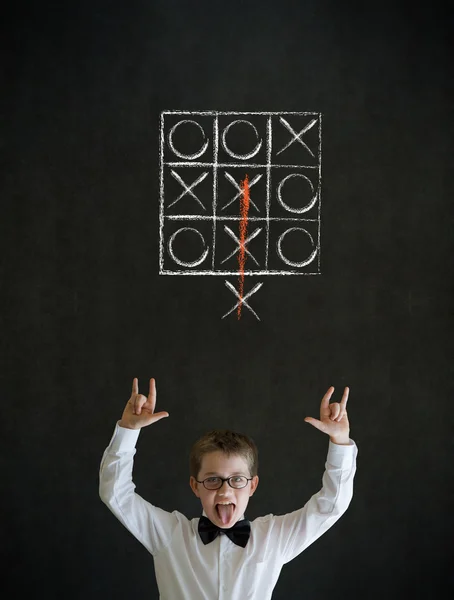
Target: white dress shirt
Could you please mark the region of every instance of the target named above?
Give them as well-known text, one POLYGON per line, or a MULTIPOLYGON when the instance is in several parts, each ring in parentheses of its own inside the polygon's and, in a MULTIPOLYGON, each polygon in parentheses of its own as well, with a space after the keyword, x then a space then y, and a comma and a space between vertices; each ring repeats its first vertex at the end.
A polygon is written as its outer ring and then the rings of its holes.
POLYGON ((110 443, 104 453, 100 468, 100 497, 118 519, 145 547, 153 556, 157 583, 161 600, 270 600, 283 565, 297 556, 331 527, 348 508, 353 492, 353 481, 356 469, 357 445, 350 439, 350 445, 335 445, 330 440, 321 489, 301 508, 288 514, 277 516, 271 514, 251 520, 251 534, 245 549, 235 544, 222 532, 212 543, 204 545, 198 533, 199 518, 189 519, 178 511, 168 512, 149 503, 136 493, 132 479, 133 459, 140 430, 122 428, 117 423, 110 443))

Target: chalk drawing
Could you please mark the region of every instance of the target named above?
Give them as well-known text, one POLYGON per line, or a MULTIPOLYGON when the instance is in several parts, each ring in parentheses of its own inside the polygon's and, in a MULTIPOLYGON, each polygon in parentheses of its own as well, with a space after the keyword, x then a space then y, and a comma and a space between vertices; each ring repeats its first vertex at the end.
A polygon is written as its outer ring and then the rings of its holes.
POLYGON ((287 230, 278 238, 277 245, 277 251, 282 261, 291 266, 298 267, 303 267, 309 264, 313 261, 317 254, 317 248, 316 248, 312 237, 309 232, 305 229, 300 227, 292 227, 287 230), (285 257, 282 251, 282 242, 285 236, 290 233, 295 231, 301 231, 309 237, 314 250, 306 260, 299 262, 292 261, 285 257))
MULTIPOLYGON (((231 229, 224 225, 224 229, 229 236, 238 244, 231 254, 222 260, 222 264, 225 262, 238 252, 240 257, 245 253, 259 266, 258 262, 245 246, 262 231, 262 228, 258 228, 250 235, 247 238, 242 236, 240 240, 231 229)), ((245 260, 241 263, 240 274, 244 277, 244 264, 245 260)), ((240 233, 242 228, 244 227, 243 222, 243 217, 240 220, 240 233)))
POLYGON ((168 135, 168 143, 170 148, 175 155, 181 158, 190 160, 198 158, 204 154, 208 147, 209 142, 206 138, 205 133, 203 129, 200 124, 195 121, 191 120, 181 120, 172 127, 168 135), (200 149, 193 154, 185 154, 178 151, 175 147, 173 141, 173 137, 176 129, 183 124, 187 124, 185 123, 190 123, 194 125, 202 132, 205 142, 200 149))
POLYGON ((257 314, 251 307, 247 301, 248 298, 262 287, 263 283, 257 283, 246 295, 242 297, 240 293, 231 283, 226 280, 225 285, 236 295, 239 300, 228 312, 224 314, 222 318, 224 318, 230 314, 234 311, 239 309, 240 305, 246 306, 254 315, 259 321, 260 319, 257 314))
MULTIPOLYGON (((234 178, 227 172, 225 172, 224 175, 227 180, 231 183, 239 190, 237 194, 226 204, 222 208, 223 211, 234 202, 242 197, 243 193, 243 189, 240 184, 238 184, 234 178)), ((249 189, 254 185, 261 179, 262 175, 260 174, 254 177, 250 183, 247 184, 249 189)), ((260 212, 256 205, 252 201, 249 196, 249 201, 254 207, 258 212, 260 212)))
POLYGON ((204 205, 191 189, 196 186, 208 176, 208 172, 205 172, 200 176, 188 187, 186 184, 180 176, 180 175, 173 170, 171 170, 171 175, 183 186, 184 190, 177 199, 172 202, 172 203, 168 205, 169 208, 175 204, 185 195, 189 193, 202 207, 205 211, 206 210, 204 205))
POLYGON ((311 192, 314 193, 314 187, 312 183, 309 178, 304 175, 300 173, 292 173, 281 180, 278 186, 277 191, 277 198, 279 202, 286 210, 290 212, 301 213, 309 211, 315 204, 317 200, 317 191, 314 195, 310 202, 306 205, 300 208, 293 208, 288 205, 283 201, 282 196, 282 188, 285 182, 290 179, 297 178, 302 178, 303 180, 308 182, 311 188, 311 192))
POLYGON ((262 141, 259 137, 257 130, 251 122, 244 120, 235 120, 225 127, 222 136, 222 146, 227 153, 232 157, 240 160, 244 160, 249 159, 255 156, 259 151, 262 145, 262 141), (244 123, 251 127, 255 132, 257 139, 259 140, 256 146, 250 153, 242 154, 235 153, 227 146, 226 139, 227 134, 232 126, 236 125, 239 123, 244 123))
POLYGON ((246 253, 253 258, 252 254, 246 249, 246 245, 252 238, 252 236, 247 237, 248 218, 250 202, 250 191, 248 174, 246 174, 244 181, 241 182, 240 215, 240 220, 239 224, 240 236, 238 253, 239 273, 239 300, 237 312, 238 318, 239 320, 241 317, 244 293, 244 274, 246 258, 246 253))
POLYGON ((237 286, 225 279, 225 286, 236 296, 236 303, 222 318, 235 313, 240 320, 243 306, 260 321, 257 312, 251 307, 249 299, 262 287, 263 282, 255 283, 248 292, 245 283, 253 276, 319 275, 321 255, 321 174, 322 114, 317 112, 189 111, 164 110, 160 116, 160 218, 159 274, 164 275, 211 275, 237 278, 237 286), (191 259, 184 255, 184 242, 191 243, 191 259), (194 258, 193 242, 201 249, 194 258), (237 267, 232 262, 236 255, 237 267))
POLYGON ((315 156, 311 149, 304 143, 301 137, 303 135, 317 123, 317 119, 313 119, 297 134, 284 118, 280 117, 280 122, 289 130, 293 137, 288 144, 283 147, 277 154, 279 154, 288 148, 292 144, 296 141, 303 145, 304 148, 313 156, 315 156))
POLYGON ((184 261, 177 257, 174 251, 173 246, 174 241, 177 236, 183 232, 187 231, 191 231, 201 238, 203 244, 205 247, 205 241, 202 235, 197 229, 188 227, 183 227, 173 233, 168 242, 168 250, 170 255, 175 262, 180 265, 186 267, 191 268, 199 265, 203 263, 207 256, 209 251, 209 247, 204 250, 199 258, 192 262, 184 261))

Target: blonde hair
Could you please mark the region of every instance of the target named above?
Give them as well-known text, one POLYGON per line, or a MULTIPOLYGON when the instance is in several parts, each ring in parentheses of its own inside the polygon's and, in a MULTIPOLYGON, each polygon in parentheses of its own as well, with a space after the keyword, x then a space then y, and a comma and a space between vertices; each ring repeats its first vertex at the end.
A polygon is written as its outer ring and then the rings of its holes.
POLYGON ((245 459, 248 465, 251 477, 257 476, 258 470, 258 450, 256 445, 250 437, 230 430, 222 429, 224 430, 211 430, 205 434, 195 442, 191 449, 189 461, 190 471, 190 475, 197 479, 201 468, 203 456, 211 452, 222 451, 228 456, 233 455, 237 455, 245 459))

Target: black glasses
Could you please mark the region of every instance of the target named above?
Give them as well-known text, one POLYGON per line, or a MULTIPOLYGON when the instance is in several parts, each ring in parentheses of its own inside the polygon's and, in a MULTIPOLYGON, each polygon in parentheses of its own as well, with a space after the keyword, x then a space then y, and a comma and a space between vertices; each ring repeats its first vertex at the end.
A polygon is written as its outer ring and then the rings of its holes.
POLYGON ((231 488, 240 489, 246 487, 247 483, 254 478, 248 478, 244 476, 232 476, 228 478, 214 477, 209 477, 202 481, 196 480, 199 483, 203 483, 204 487, 209 490, 215 490, 220 489, 226 480, 231 488))

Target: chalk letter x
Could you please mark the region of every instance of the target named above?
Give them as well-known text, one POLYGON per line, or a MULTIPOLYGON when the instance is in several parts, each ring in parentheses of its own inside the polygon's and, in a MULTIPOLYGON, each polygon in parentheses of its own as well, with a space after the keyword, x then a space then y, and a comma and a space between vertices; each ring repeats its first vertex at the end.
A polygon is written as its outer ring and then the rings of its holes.
POLYGON ((183 186, 184 190, 177 199, 173 202, 167 207, 169 208, 175 204, 185 195, 189 193, 202 207, 205 211, 206 210, 204 206, 197 196, 196 196, 192 190, 195 186, 202 182, 208 175, 208 172, 205 172, 196 180, 188 187, 183 180, 176 172, 172 170, 171 173, 174 178, 183 186))
MULTIPOLYGON (((231 204, 236 200, 241 197, 244 192, 243 188, 236 181, 228 172, 224 173, 226 179, 231 182, 233 186, 237 188, 238 192, 235 197, 234 197, 226 204, 221 209, 224 210, 231 204)), ((249 183, 249 189, 258 182, 261 178, 263 174, 257 174, 249 183)), ((258 208, 254 202, 250 198, 249 200, 250 204, 259 212, 260 212, 258 208)))
POLYGON ((244 297, 241 297, 239 292, 235 288, 233 285, 226 280, 225 284, 239 300, 235 306, 225 314, 221 317, 224 318, 238 308, 241 303, 248 308, 254 315, 259 321, 260 319, 256 313, 246 301, 250 296, 259 290, 263 283, 259 283, 254 286, 244 297))
POLYGON ((316 124, 317 120, 313 119, 298 133, 296 133, 286 120, 280 117, 280 122, 289 130, 293 137, 288 144, 281 149, 277 154, 281 153, 293 143, 296 141, 300 142, 308 151, 314 158, 315 156, 308 146, 304 143, 301 137, 303 135, 316 124))
POLYGON ((243 247, 247 255, 259 266, 258 262, 255 258, 248 250, 245 245, 248 243, 259 234, 262 228, 258 228, 250 235, 245 239, 243 243, 241 241, 229 227, 224 226, 225 231, 231 236, 238 245, 231 254, 226 257, 221 263, 221 264, 225 262, 234 255, 237 251, 241 251, 243 247))

